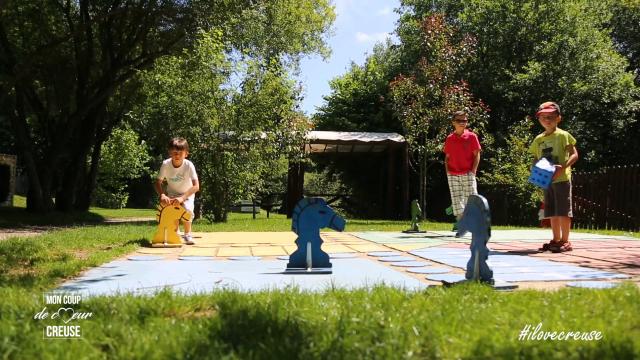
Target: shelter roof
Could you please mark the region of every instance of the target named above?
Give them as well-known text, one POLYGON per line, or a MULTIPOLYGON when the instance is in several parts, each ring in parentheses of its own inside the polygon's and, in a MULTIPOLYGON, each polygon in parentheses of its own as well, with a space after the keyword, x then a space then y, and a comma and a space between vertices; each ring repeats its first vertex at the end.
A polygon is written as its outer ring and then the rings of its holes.
POLYGON ((386 150, 390 147, 402 146, 406 141, 402 135, 395 133, 357 132, 323 131, 310 131, 305 135, 306 141, 305 148, 305 152, 316 153, 327 153, 382 152, 386 150))

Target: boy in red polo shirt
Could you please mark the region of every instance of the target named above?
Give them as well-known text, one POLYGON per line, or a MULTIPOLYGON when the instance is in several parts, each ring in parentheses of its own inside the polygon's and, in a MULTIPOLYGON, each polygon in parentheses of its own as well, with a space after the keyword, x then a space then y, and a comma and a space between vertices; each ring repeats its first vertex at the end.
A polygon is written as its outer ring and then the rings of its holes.
MULTIPOLYGON (((468 123, 467 113, 464 111, 457 111, 452 116, 452 123, 454 130, 451 134, 447 136, 444 146, 445 160, 445 166, 451 197, 453 212, 457 220, 461 219, 469 195, 473 194, 477 194, 476 174, 480 159, 480 153, 481 147, 477 135, 466 128, 468 123)), ((454 231, 458 229, 455 225, 454 231)))

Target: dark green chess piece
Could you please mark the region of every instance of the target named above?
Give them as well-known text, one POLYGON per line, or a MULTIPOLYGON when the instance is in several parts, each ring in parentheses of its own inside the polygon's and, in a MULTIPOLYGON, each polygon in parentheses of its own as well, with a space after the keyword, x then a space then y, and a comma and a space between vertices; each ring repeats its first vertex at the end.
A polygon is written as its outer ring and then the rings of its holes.
POLYGON ((427 231, 421 231, 419 227, 419 223, 422 215, 422 211, 419 204, 418 200, 413 200, 411 203, 411 228, 402 232, 407 233, 424 233, 427 231))

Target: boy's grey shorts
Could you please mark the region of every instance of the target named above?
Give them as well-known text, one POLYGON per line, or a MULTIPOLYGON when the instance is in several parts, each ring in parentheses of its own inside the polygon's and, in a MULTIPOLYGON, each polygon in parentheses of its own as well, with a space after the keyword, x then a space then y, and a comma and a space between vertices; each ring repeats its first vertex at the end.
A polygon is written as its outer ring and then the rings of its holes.
POLYGON ((552 183, 548 189, 544 190, 544 217, 563 216, 573 217, 572 210, 572 200, 571 181, 562 181, 564 182, 552 183))

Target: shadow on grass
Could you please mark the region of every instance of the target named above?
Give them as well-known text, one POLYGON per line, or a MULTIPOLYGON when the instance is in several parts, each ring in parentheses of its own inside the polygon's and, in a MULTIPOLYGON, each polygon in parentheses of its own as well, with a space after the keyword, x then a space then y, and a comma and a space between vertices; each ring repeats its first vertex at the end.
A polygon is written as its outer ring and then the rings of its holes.
POLYGON ((32 213, 23 208, 17 208, 0 208, 0 228, 26 227, 33 226, 69 226, 95 224, 100 224, 104 223, 106 219, 101 215, 91 212, 77 212, 63 213, 59 212, 41 213, 32 213))
MULTIPOLYGON (((308 344, 309 339, 314 338, 308 331, 307 326, 296 317, 285 316, 267 307, 244 304, 237 302, 237 297, 232 297, 220 301, 219 322, 214 322, 209 329, 209 339, 216 339, 221 342, 227 351, 237 354, 240 358, 273 359, 300 358, 308 344)), ((193 347, 193 354, 197 357, 209 357, 211 349, 208 342, 196 342, 193 347)))
POLYGON ((148 239, 144 238, 140 238, 135 240, 130 240, 123 244, 122 246, 126 246, 129 245, 134 244, 141 247, 151 247, 151 243, 148 239))
POLYGON ((55 211, 48 213, 32 213, 23 208, 17 208, 0 208, 0 229, 5 228, 36 227, 60 227, 90 225, 120 225, 124 223, 134 225, 145 225, 158 224, 155 219, 130 218, 131 220, 126 218, 114 220, 92 211, 82 212, 74 212, 64 213, 55 211))
MULTIPOLYGON (((291 300, 274 298, 264 302, 251 302, 252 298, 246 298, 242 296, 228 296, 218 301, 218 318, 210 324, 206 332, 208 341, 194 341, 191 355, 196 358, 212 358, 210 341, 216 341, 229 358, 248 359, 355 359, 378 358, 382 359, 398 357, 410 344, 408 340, 410 336, 391 339, 398 332, 390 331, 374 331, 370 330, 380 326, 378 322, 372 321, 354 322, 344 317, 328 319, 322 315, 322 310, 308 308, 291 300)), ((413 349, 415 358, 436 358, 435 346, 430 339, 424 339, 425 348, 413 349)))

